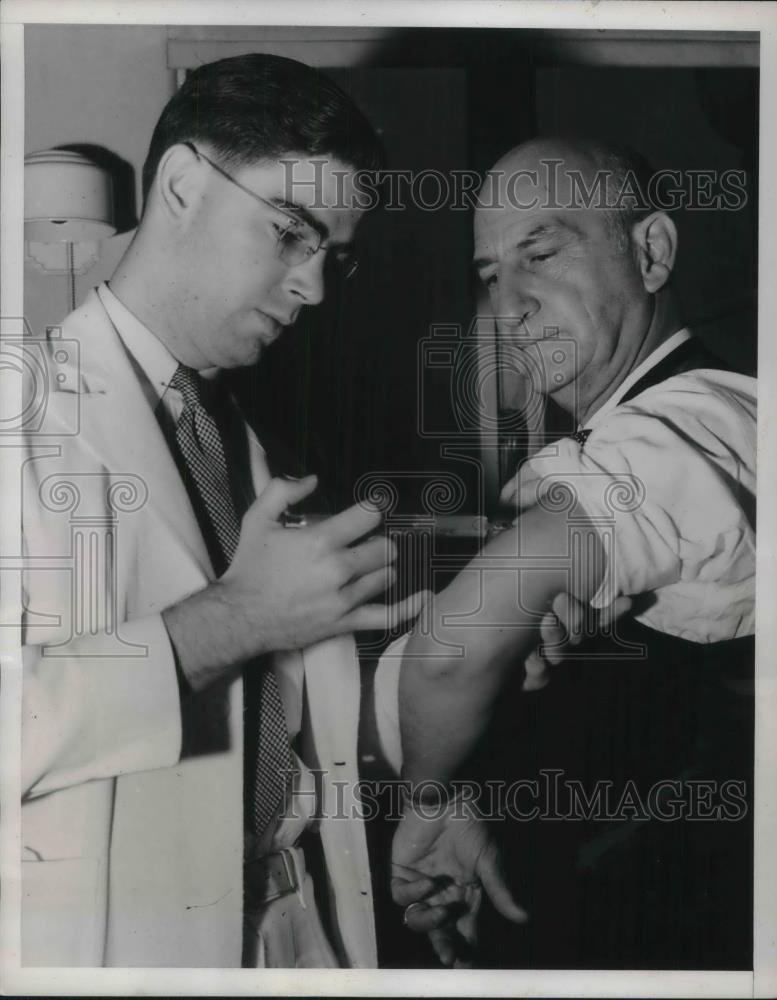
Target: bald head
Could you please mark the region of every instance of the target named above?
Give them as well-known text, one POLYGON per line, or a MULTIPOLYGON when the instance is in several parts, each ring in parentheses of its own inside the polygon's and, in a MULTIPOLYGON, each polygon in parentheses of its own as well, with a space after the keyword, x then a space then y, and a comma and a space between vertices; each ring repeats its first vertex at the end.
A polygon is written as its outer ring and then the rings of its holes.
POLYGON ((630 246, 630 235, 633 224, 648 213, 651 207, 646 195, 653 170, 649 163, 639 154, 627 148, 603 143, 592 139, 568 139, 560 137, 548 137, 529 140, 504 154, 490 170, 481 192, 481 202, 492 196, 500 199, 499 204, 510 204, 520 192, 521 180, 525 193, 536 176, 534 196, 550 205, 600 211, 619 249, 624 250, 630 246))
POLYGON ((643 203, 638 179, 647 169, 637 158, 594 142, 575 142, 559 139, 535 139, 508 152, 489 171, 480 193, 475 216, 475 266, 488 291, 502 342, 516 347, 515 359, 541 393, 551 395, 581 420, 601 404, 648 353, 677 328, 675 315, 664 307, 676 246, 676 232, 670 218, 643 203))

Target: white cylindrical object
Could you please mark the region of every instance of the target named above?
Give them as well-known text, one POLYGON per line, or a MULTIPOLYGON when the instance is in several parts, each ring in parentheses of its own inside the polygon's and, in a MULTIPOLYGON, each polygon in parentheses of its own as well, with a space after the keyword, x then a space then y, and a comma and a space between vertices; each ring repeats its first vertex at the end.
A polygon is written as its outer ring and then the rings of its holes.
POLYGON ((47 150, 25 156, 24 198, 25 202, 25 239, 30 242, 47 243, 96 241, 112 235, 117 231, 113 221, 113 189, 111 177, 105 170, 81 154, 65 150, 47 150))

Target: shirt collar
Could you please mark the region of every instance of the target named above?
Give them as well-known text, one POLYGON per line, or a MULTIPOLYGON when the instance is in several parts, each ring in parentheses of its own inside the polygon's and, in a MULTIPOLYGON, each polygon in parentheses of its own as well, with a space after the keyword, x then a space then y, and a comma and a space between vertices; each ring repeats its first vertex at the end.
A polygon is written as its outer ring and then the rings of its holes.
POLYGON ((680 345, 691 338, 691 333, 686 327, 675 333, 662 343, 630 373, 605 402, 585 423, 584 428, 593 428, 603 420, 619 403, 630 389, 634 385, 649 371, 680 345))
MULTIPOLYGON (((160 339, 125 306, 110 288, 106 281, 97 288, 97 293, 110 319, 117 331, 127 351, 143 377, 143 387, 153 408, 164 398, 179 363, 160 339)), ((203 378, 212 379, 218 375, 219 369, 214 367, 197 373, 203 378)))
POLYGON ((97 288, 97 293, 126 349, 145 377, 147 390, 151 390, 153 396, 151 400, 154 406, 162 399, 178 366, 178 362, 163 343, 120 301, 107 284, 103 283, 97 288))

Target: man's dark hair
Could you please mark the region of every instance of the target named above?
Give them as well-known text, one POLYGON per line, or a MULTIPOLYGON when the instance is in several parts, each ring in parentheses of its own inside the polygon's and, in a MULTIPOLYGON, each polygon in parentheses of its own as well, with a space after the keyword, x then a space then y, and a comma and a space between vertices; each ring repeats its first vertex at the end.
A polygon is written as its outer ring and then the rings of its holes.
POLYGON ((165 107, 153 133, 143 172, 143 196, 145 205, 159 162, 167 149, 181 141, 206 142, 216 151, 221 162, 234 168, 296 153, 308 156, 331 156, 358 170, 372 171, 382 169, 386 157, 381 142, 369 122, 351 99, 326 75, 298 61, 266 54, 251 54, 224 59, 198 67, 189 73, 183 85, 165 107))

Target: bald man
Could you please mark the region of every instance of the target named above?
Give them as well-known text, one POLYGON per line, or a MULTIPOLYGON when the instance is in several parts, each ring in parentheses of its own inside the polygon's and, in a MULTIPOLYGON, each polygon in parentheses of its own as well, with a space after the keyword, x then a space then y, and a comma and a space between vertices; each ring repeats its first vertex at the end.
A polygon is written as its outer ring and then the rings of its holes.
MULTIPOLYGON (((754 633, 756 382, 712 357, 683 325, 671 281, 678 245, 677 229, 669 215, 626 196, 635 178, 645 190, 646 166, 637 158, 599 144, 538 139, 508 152, 487 175, 475 219, 475 265, 489 295, 501 342, 538 392, 561 406, 578 424, 577 433, 538 451, 504 490, 521 516, 434 600, 431 634, 415 633, 406 645, 399 686, 404 776, 418 789, 431 779, 448 786, 502 714, 525 756, 499 774, 538 780, 557 767, 560 781, 528 784, 506 839, 508 860, 525 883, 531 874, 530 931, 512 932, 507 942, 528 941, 528 964, 586 967, 751 967, 751 863, 752 703, 743 692, 752 673, 754 633), (614 637, 588 636, 580 659, 567 661, 546 691, 526 696, 514 678, 537 639, 539 622, 559 593, 566 591, 595 610, 626 594, 636 598, 634 619, 614 637)), ((475 878, 459 848, 478 833, 476 820, 431 824, 421 816, 422 791, 408 805, 394 843, 395 874, 407 869, 452 877, 463 888, 475 878)), ((514 946, 507 963, 522 964, 514 946)))

